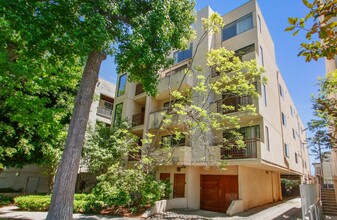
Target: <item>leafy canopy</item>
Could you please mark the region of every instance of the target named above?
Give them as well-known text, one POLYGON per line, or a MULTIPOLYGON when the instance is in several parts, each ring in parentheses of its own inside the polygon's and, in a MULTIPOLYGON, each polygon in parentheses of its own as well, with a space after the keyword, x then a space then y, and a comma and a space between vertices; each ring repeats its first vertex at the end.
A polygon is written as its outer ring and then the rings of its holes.
POLYGON ((301 30, 306 32, 306 38, 308 41, 306 44, 305 42, 301 43, 301 50, 299 53, 300 56, 305 56, 307 63, 313 59, 317 61, 321 57, 325 57, 330 60, 334 58, 335 55, 337 55, 337 33, 336 29, 337 25, 337 0, 329 0, 325 1, 317 0, 313 0, 311 3, 307 0, 302 0, 303 4, 307 7, 308 11, 309 11, 304 18, 293 17, 288 19, 290 26, 285 29, 285 31, 293 31, 293 36, 296 36, 299 32, 301 30), (317 40, 313 40, 313 37, 317 37, 317 40))

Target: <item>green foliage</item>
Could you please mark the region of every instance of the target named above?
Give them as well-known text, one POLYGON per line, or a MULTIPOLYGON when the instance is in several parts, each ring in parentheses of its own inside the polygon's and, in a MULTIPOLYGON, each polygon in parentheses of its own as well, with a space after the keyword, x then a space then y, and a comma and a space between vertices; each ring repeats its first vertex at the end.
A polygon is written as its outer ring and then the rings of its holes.
MULTIPOLYGON (((14 25, 6 18, 7 12, 1 13, 0 22, 0 97, 1 101, 0 106, 1 117, 0 122, 0 164, 10 166, 22 166, 27 163, 46 164, 53 164, 58 163, 52 161, 57 157, 64 142, 67 128, 72 110, 76 91, 82 69, 83 62, 77 55, 70 55, 65 59, 45 53, 35 54, 27 51, 36 47, 28 47, 27 33, 23 30, 19 32, 14 25)), ((3 12, 3 6, 11 3, 2 1, 0 11, 3 12)), ((17 15, 11 14, 12 17, 17 15)))
POLYGON ((293 31, 293 36, 296 36, 299 32, 301 30, 306 32, 306 38, 308 41, 308 43, 301 43, 301 50, 298 55, 305 56, 307 62, 311 61, 312 59, 316 60, 321 57, 325 57, 328 59, 334 59, 334 57, 337 53, 336 46, 337 48, 337 34, 336 29, 337 25, 337 21, 335 20, 337 16, 337 0, 331 0, 323 1, 315 0, 311 3, 307 0, 302 0, 303 4, 308 8, 308 12, 304 18, 287 18, 290 26, 285 29, 285 31, 293 31), (319 40, 311 40, 314 36, 319 40), (308 27, 305 26, 309 23, 308 27))
POLYGON ((281 178, 281 184, 285 186, 283 187, 285 187, 286 191, 291 192, 292 188, 299 185, 300 184, 299 180, 294 180, 283 178, 281 178))
POLYGON ((115 164, 109 168, 108 172, 98 177, 99 181, 97 185, 93 190, 93 194, 100 200, 109 206, 119 206, 138 207, 145 204, 149 203, 153 203, 158 200, 165 195, 165 184, 160 181, 154 180, 152 176, 143 172, 141 169, 133 168, 135 169, 123 169, 119 164, 115 164))
POLYGON ((103 124, 97 123, 94 129, 89 129, 88 134, 89 134, 87 140, 83 149, 83 160, 85 164, 89 168, 90 172, 95 173, 99 175, 107 172, 109 167, 126 158, 127 158, 129 154, 132 155, 140 151, 140 146, 138 146, 138 137, 134 135, 130 132, 130 126, 125 122, 114 126, 108 127, 103 124))
MULTIPOLYGON (((21 196, 14 199, 15 203, 15 205, 19 207, 21 210, 30 211, 48 211, 50 204, 50 199, 51 199, 50 195, 31 195, 29 196, 21 196)), ((91 194, 75 194, 74 209, 74 213, 100 213, 101 211, 104 207, 104 203, 101 201, 97 200, 95 196, 91 194)))
POLYGON ((19 207, 21 210, 30 211, 46 211, 49 209, 50 203, 50 196, 48 195, 40 196, 42 195, 33 195, 29 196, 23 196, 17 197, 14 199, 15 203, 15 205, 19 207))
POLYGON ((0 207, 3 206, 11 204, 13 201, 14 200, 10 197, 6 196, 0 194, 0 207))

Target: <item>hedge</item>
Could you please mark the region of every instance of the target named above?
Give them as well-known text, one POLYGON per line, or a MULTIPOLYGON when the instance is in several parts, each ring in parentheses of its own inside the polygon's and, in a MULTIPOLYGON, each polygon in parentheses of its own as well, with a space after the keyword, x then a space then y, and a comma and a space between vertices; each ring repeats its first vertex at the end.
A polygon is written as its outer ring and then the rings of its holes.
MULTIPOLYGON (((14 199, 15 203, 15 205, 19 207, 21 210, 30 211, 48 211, 50 205, 50 201, 51 199, 50 195, 31 195, 29 196, 21 196, 14 199)), ((104 206, 104 203, 96 200, 94 195, 90 194, 75 194, 74 209, 74 213, 100 213, 104 206)))

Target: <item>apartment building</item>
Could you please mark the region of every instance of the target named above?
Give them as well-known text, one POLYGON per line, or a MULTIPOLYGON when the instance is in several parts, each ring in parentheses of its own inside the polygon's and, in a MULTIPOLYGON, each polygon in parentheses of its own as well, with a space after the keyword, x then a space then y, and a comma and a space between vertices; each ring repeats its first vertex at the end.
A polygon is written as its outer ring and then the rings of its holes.
MULTIPOLYGON (((258 64, 265 68, 265 75, 268 79, 267 84, 257 84, 257 90, 260 95, 257 100, 250 97, 237 97, 232 103, 234 110, 222 114, 238 114, 235 110, 237 105, 244 105, 244 103, 253 103, 256 108, 256 114, 242 119, 240 125, 245 137, 246 148, 227 150, 218 146, 207 146, 219 159, 229 155, 225 169, 220 169, 216 166, 208 166, 200 156, 198 161, 198 143, 191 137, 186 137, 181 140, 174 151, 169 164, 156 167, 156 179, 164 179, 169 178, 172 185, 172 192, 170 197, 174 203, 173 207, 184 207, 222 212, 231 214, 264 204, 282 200, 281 185, 280 181, 281 175, 290 175, 297 176, 302 182, 306 182, 310 174, 308 153, 304 141, 306 136, 302 122, 280 72, 277 67, 273 43, 262 14, 255 0, 251 1, 222 16, 225 25, 221 32, 209 34, 199 46, 192 65, 203 67, 205 75, 210 77, 215 81, 219 76, 206 66, 206 53, 212 49, 223 47, 233 51, 239 52, 242 60, 256 59, 258 64)), ((146 138, 147 133, 160 134, 159 140, 170 135, 162 131, 157 132, 164 111, 171 101, 169 94, 180 86, 184 89, 192 88, 196 80, 194 75, 183 76, 182 72, 191 61, 192 54, 194 54, 198 40, 203 32, 201 18, 207 18, 214 12, 209 6, 197 11, 197 20, 194 25, 198 38, 192 42, 187 50, 172 52, 175 65, 160 73, 160 81, 158 85, 158 94, 155 98, 145 95, 140 84, 127 82, 127 74, 120 75, 118 79, 114 110, 114 122, 127 118, 133 126, 132 132, 141 138, 146 138)), ((222 141, 222 137, 215 137, 214 143, 222 141)), ((156 141, 158 148, 160 148, 160 141, 156 141)), ((216 103, 216 95, 212 102, 216 103)))
MULTIPOLYGON (((51 181, 50 177, 43 173, 43 168, 31 164, 29 165, 25 165, 22 169, 16 168, 7 168, 3 170, 0 175, 0 191, 5 192, 19 192, 32 194, 37 193, 45 193, 49 192, 50 181, 51 181)), ((91 106, 88 125, 89 124, 93 126, 98 122, 104 123, 110 125, 111 123, 112 109, 114 101, 115 85, 101 78, 100 77, 96 87, 94 100, 91 106)), ((88 174, 86 167, 80 167, 79 172, 79 180, 82 180, 81 186, 85 188, 89 188, 93 184, 93 180, 92 175, 88 174)))

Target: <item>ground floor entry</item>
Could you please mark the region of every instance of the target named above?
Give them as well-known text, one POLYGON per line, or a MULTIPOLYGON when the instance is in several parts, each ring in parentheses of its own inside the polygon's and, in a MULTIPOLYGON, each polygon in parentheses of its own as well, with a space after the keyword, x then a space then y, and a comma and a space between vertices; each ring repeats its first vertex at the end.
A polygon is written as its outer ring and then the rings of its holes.
POLYGON ((201 197, 200 202, 200 208, 204 210, 214 211, 221 212, 225 213, 233 200, 237 200, 239 198, 238 189, 238 175, 200 175, 200 186, 201 184, 200 193, 201 197))

